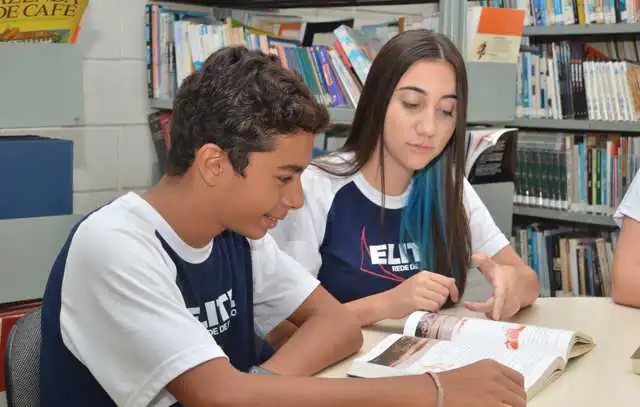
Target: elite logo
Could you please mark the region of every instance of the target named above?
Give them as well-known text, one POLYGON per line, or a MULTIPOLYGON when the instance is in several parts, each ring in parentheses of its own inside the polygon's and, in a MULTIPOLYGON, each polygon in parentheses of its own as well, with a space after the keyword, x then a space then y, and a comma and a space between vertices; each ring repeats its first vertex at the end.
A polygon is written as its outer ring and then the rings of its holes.
MULTIPOLYGON (((225 293, 221 294, 217 299, 206 302, 204 306, 205 319, 200 321, 209 331, 214 336, 221 334, 228 330, 230 326, 232 318, 237 315, 237 311, 235 301, 233 300, 232 289, 230 289, 225 293)), ((200 320, 201 307, 192 307, 189 310, 195 318, 200 320)))

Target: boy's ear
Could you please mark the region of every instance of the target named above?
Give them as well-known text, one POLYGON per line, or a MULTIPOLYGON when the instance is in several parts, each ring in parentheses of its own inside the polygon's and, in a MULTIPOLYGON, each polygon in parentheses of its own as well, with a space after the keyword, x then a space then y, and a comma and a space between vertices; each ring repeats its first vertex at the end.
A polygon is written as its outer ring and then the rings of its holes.
POLYGON ((198 171, 203 181, 210 186, 214 186, 218 184, 223 175, 225 175, 228 170, 229 164, 227 155, 220 147, 215 144, 204 144, 196 153, 195 162, 198 171))

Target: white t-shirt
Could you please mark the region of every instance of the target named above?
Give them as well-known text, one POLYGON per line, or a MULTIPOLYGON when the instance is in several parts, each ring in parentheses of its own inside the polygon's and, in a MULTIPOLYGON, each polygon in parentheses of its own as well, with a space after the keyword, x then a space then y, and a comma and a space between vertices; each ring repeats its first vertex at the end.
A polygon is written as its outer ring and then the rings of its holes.
POLYGON ((43 337, 41 357, 42 387, 42 406, 175 406, 176 400, 164 389, 167 384, 185 371, 214 358, 227 358, 237 369, 246 370, 255 362, 255 335, 262 336, 295 311, 317 286, 318 282, 295 261, 278 249, 269 234, 259 241, 251 241, 230 231, 223 232, 204 248, 189 247, 148 203, 135 193, 128 193, 86 217, 72 233, 52 269, 43 300, 43 337))
POLYGON ((640 168, 636 173, 629 187, 625 193, 625 195, 614 214, 614 220, 619 227, 622 227, 625 216, 632 218, 635 220, 640 222, 640 175, 640 168))
MULTIPOLYGON (((342 302, 347 302, 389 289, 419 271, 420 255, 417 246, 400 242, 400 225, 401 215, 410 193, 410 188, 400 196, 384 196, 384 221, 381 225, 382 194, 371 186, 360 172, 348 177, 336 177, 312 165, 302 173, 302 182, 305 198, 303 207, 290 213, 271 233, 282 249, 297 260, 322 282, 324 287, 342 302)), ((469 182, 464 179, 463 202, 468 215, 473 253, 483 252, 489 256, 494 255, 509 244, 508 240, 496 225, 487 209, 469 182)), ((335 164, 351 158, 350 154, 326 156, 335 164)), ((429 270, 433 272, 444 272, 437 270, 429 270)))

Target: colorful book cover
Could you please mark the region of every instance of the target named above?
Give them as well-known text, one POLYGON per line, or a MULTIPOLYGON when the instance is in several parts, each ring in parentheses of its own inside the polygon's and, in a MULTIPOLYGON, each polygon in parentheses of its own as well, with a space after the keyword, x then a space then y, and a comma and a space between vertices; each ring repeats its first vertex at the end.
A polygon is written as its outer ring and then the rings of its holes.
POLYGON ((517 63, 521 40, 524 28, 524 10, 518 9, 479 7, 470 7, 468 11, 468 61, 517 63))
POLYGON ((0 3, 0 42, 9 42, 60 43, 75 44, 80 28, 81 21, 89 0, 71 0, 63 2, 56 2, 48 0, 13 0, 9 2, 4 1, 0 3))

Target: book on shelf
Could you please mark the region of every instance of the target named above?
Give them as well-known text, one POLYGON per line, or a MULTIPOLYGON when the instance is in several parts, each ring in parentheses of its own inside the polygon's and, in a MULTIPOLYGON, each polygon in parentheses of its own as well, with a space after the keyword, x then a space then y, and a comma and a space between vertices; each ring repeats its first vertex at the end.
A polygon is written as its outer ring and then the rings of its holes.
POLYGON ((516 117, 521 118, 581 119, 611 121, 636 122, 640 119, 640 68, 638 54, 640 43, 634 39, 614 40, 596 43, 585 43, 577 41, 558 41, 534 43, 530 38, 524 38, 522 42, 525 46, 518 58, 518 74, 516 78, 516 117))
POLYGON ((596 345, 591 337, 580 332, 509 322, 496 321, 480 318, 448 315, 419 311, 411 314, 405 322, 403 332, 391 333, 370 351, 354 359, 348 371, 349 376, 371 378, 422 374, 428 371, 441 372, 464 366, 483 359, 493 359, 521 373, 524 377, 524 386, 530 400, 562 374, 569 361, 588 352, 596 345))
POLYGON ((170 146, 170 127, 172 112, 163 110, 150 113, 147 118, 153 145, 155 150, 159 165, 160 173, 164 173, 166 165, 167 156, 170 146))
POLYGON ((529 131, 520 131, 518 138, 516 179, 517 179, 514 203, 575 212, 611 215, 620 203, 640 165, 640 144, 637 138, 624 136, 617 134, 602 134, 544 133, 529 131))
POLYGON ((506 182, 516 182, 517 136, 518 130, 514 128, 491 128, 489 129, 473 129, 467 131, 467 142, 465 156, 465 174, 470 183, 475 184, 506 182))
POLYGON ((596 230, 583 227, 569 227, 535 222, 522 225, 514 225, 511 242, 516 252, 537 274, 540 285, 540 295, 544 297, 569 296, 611 296, 613 256, 617 245, 618 231, 596 230))
POLYGON ((524 27, 524 11, 519 9, 474 6, 467 9, 467 26, 466 30, 467 36, 466 42, 467 46, 467 52, 466 59, 470 61, 484 62, 517 63, 520 45, 524 27))
POLYGON ((640 2, 636 0, 521 0, 481 0, 479 1, 469 1, 469 3, 492 7, 517 8, 522 9, 525 13, 526 17, 525 21, 527 25, 536 26, 571 25, 634 23, 640 22, 640 2))

